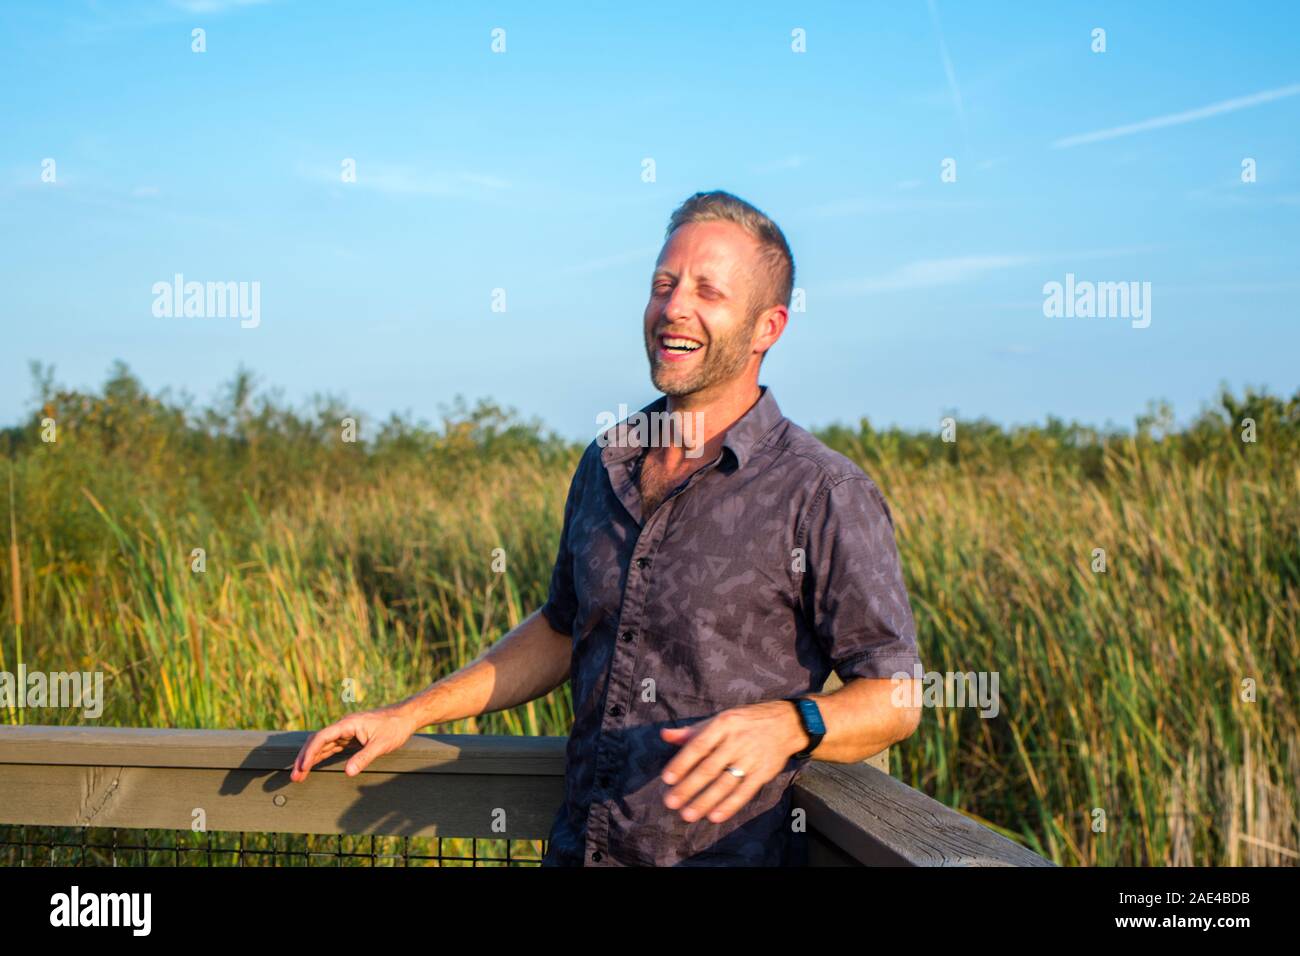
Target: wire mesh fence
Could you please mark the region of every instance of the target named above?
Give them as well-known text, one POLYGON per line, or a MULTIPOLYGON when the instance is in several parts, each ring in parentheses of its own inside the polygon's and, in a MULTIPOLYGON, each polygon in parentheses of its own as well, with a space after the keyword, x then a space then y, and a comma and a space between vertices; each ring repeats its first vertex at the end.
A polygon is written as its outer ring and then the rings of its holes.
POLYGON ((0 867, 180 866, 258 866, 281 867, 322 866, 539 866, 546 851, 546 840, 270 833, 250 833, 227 831, 149 830, 112 828, 0 825, 0 867))

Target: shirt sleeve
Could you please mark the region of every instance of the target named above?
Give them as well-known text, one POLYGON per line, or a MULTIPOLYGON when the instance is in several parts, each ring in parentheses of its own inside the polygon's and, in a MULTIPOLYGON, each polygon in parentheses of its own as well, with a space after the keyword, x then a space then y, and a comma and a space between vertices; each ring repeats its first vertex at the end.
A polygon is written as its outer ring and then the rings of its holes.
POLYGON ((579 498, 580 485, 588 455, 584 453, 571 480, 565 506, 562 529, 556 559, 553 567, 547 600, 541 610, 551 627, 557 632, 572 635, 578 604, 574 586, 573 565, 573 554, 570 544, 579 498))
POLYGON ((812 511, 806 538, 806 569, 803 582, 803 602, 816 636, 827 653, 836 674, 845 682, 855 678, 890 678, 901 672, 911 676, 920 663, 916 643, 914 618, 904 584, 891 515, 882 494, 868 476, 861 474, 834 479, 812 511))

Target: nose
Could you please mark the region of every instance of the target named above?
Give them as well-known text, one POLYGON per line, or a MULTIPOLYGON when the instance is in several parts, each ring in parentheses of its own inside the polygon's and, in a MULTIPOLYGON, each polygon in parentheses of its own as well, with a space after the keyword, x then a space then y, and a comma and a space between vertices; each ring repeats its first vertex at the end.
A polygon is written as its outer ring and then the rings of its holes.
POLYGON ((667 322, 671 323, 684 321, 689 318, 689 312, 686 301, 687 298, 682 285, 678 285, 664 306, 663 316, 667 322))

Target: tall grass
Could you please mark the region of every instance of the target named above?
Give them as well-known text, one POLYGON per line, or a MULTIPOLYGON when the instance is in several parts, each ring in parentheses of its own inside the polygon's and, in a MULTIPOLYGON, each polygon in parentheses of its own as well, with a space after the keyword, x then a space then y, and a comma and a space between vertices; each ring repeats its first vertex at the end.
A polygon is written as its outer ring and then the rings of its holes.
MULTIPOLYGON (((930 708, 917 735, 892 751, 895 774, 1063 864, 1295 864, 1300 843, 1300 664, 1300 400, 1225 394, 1190 426, 1174 431, 1163 408, 1140 418, 1133 432, 1100 432, 1062 423, 1008 431, 983 422, 959 422, 956 444, 929 435, 838 425, 819 434, 863 465, 890 501, 926 670, 999 673, 1000 713, 985 720, 972 708, 930 708), (1244 417, 1255 418, 1259 441, 1241 442, 1244 417), (1093 570, 1095 549, 1105 550, 1106 571, 1093 570)), ((0 666, 106 672, 105 725, 310 729, 351 709, 397 700, 473 659, 544 599, 576 448, 487 403, 452 408, 437 426, 395 419, 362 425, 362 443, 339 441, 344 405, 328 398, 299 413, 261 399, 241 372, 222 406, 201 410, 147 394, 125 369, 116 368, 101 394, 74 393, 43 383, 40 408, 26 424, 0 434, 15 482, 9 584, 1 601, 0 666), (40 441, 42 418, 58 422, 57 442, 40 441), (207 570, 194 571, 196 548, 204 549, 207 570)), ((522 707, 439 728, 444 731, 563 735, 572 717, 567 690, 522 707)), ((0 715, 9 722, 75 723, 81 711, 12 709, 0 715)))

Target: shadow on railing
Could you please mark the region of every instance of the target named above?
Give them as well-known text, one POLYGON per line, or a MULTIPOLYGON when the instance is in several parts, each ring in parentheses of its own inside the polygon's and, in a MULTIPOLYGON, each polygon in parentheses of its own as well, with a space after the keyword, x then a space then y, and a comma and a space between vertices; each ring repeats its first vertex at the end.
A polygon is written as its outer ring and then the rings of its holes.
MULTIPOLYGON (((317 765, 306 784, 292 785, 287 771, 309 733, 293 732, 25 726, 0 728, 0 825, 75 829, 83 833, 83 841, 57 844, 86 852, 86 829, 168 830, 191 835, 199 819, 204 833, 238 833, 243 854, 244 834, 317 834, 370 836, 370 851, 348 852, 347 858, 419 860, 479 862, 480 857, 442 853, 443 839, 503 842, 507 855, 482 862, 537 863, 543 848, 511 860, 511 846, 523 841, 543 845, 563 796, 565 737, 416 734, 401 750, 381 757, 355 778, 343 773, 347 752, 317 765), (375 838, 401 838, 401 852, 376 854, 375 838), (437 854, 410 853, 412 840, 436 840, 437 854)), ((1051 866, 1043 858, 869 765, 812 761, 795 780, 794 805, 806 810, 810 865, 983 865, 1051 866)), ((305 854, 338 861, 343 852, 306 848, 305 854)), ((165 855, 182 853, 180 845, 145 849, 165 855)))

